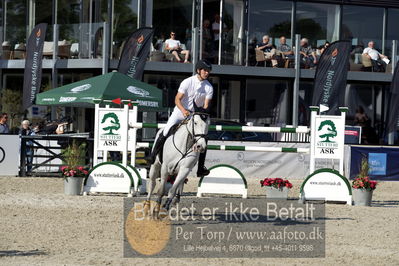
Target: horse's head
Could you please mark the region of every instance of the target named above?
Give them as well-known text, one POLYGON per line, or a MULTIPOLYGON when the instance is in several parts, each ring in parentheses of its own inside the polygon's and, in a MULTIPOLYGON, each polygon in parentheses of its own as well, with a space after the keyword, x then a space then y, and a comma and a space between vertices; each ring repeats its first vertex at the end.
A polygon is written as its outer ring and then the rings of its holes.
POLYGON ((206 148, 206 137, 208 133, 209 123, 210 125, 209 111, 206 109, 199 107, 198 108, 194 102, 194 111, 191 115, 190 123, 191 125, 192 132, 191 132, 194 138, 194 141, 193 150, 197 152, 204 152, 206 148))

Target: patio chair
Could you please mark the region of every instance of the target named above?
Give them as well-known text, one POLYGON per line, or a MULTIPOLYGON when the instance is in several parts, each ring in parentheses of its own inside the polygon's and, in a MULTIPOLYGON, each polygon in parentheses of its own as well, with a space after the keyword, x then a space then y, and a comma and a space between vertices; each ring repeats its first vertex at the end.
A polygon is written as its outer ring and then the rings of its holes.
POLYGON ((255 66, 258 66, 259 63, 263 62, 263 63, 266 68, 266 59, 263 51, 256 48, 255 48, 256 64, 255 66))
POLYGON ((4 43, 3 41, 2 48, 1 59, 3 60, 7 60, 11 59, 11 46, 9 42, 5 41, 4 43))

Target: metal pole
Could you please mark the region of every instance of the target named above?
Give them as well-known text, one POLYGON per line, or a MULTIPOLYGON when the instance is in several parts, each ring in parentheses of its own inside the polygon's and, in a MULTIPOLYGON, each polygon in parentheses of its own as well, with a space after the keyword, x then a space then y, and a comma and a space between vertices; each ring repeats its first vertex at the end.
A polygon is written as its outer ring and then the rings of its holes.
POLYGON ((140 28, 142 24, 141 20, 142 18, 142 5, 141 1, 143 0, 138 0, 137 3, 137 11, 138 9, 137 16, 137 28, 140 28))
POLYGON ((107 28, 107 24, 105 21, 103 24, 103 31, 102 50, 103 57, 102 68, 102 74, 104 74, 108 73, 108 66, 109 52, 109 48, 110 44, 108 40, 109 40, 109 29, 107 28))
POLYGON ((193 66, 192 71, 194 76, 196 74, 196 70, 195 67, 198 60, 198 37, 199 31, 198 27, 195 27, 192 31, 192 62, 193 66))
POLYGON ((386 55, 385 54, 386 39, 387 33, 388 13, 388 9, 386 8, 384 8, 383 18, 382 35, 382 45, 381 50, 382 48, 382 54, 386 55))
POLYGON ((299 51, 300 51, 299 47, 301 38, 300 34, 296 34, 295 37, 295 76, 293 92, 293 106, 292 125, 295 127, 299 126, 298 125, 298 104, 299 98, 298 100, 299 94, 300 73, 300 55, 299 51))
MULTIPOLYGON (((57 70, 56 65, 58 53, 58 26, 59 25, 55 24, 53 26, 53 50, 52 69, 51 68, 52 75, 51 73, 52 78, 51 82, 52 86, 52 88, 54 88, 58 87, 57 76, 57 70)), ((56 112, 56 108, 57 107, 53 106, 51 108, 51 120, 58 119, 56 112)))
MULTIPOLYGON (((221 0, 220 3, 220 18, 219 33, 219 37, 218 44, 219 42, 218 57, 218 65, 221 65, 222 47, 222 35, 224 19, 224 14, 223 10, 224 4, 224 0, 221 0)), ((212 29, 212 26, 211 27, 212 29)))
POLYGON ((203 48, 204 50, 202 39, 203 41, 203 4, 204 0, 201 0, 200 11, 200 16, 199 21, 200 21, 199 25, 200 29, 199 47, 199 59, 202 59, 202 54, 203 48))
MULTIPOLYGON (((392 68, 392 76, 394 73, 397 61, 396 59, 397 55, 397 40, 393 40, 392 43, 392 56, 391 60, 392 68)), ((388 143, 389 145, 393 145, 394 143, 394 135, 395 131, 393 132, 388 132, 388 143)), ((386 111, 389 112, 389 110, 386 111)))
POLYGON ((295 31, 296 21, 296 1, 294 1, 292 2, 291 19, 291 36, 290 34, 291 42, 291 46, 294 46, 292 45, 294 42, 295 31))

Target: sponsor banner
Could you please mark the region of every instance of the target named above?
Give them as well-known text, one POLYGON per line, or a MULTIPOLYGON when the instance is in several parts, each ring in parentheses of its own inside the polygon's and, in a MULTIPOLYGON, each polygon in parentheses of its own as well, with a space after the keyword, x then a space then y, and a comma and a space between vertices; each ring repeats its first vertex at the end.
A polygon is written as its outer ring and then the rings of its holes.
POLYGON ((41 86, 42 66, 42 58, 44 41, 46 33, 47 25, 46 23, 41 23, 36 26, 32 31, 28 39, 26 50, 26 55, 24 75, 23 96, 23 108, 24 110, 30 107, 34 103, 36 95, 39 91, 41 86))
POLYGON ((120 58, 118 67, 118 71, 138 80, 142 79, 144 68, 147 58, 149 54, 152 41, 153 32, 153 28, 140 28, 131 34, 126 41, 120 58))
POLYGON ((350 178, 355 178, 359 174, 361 162, 362 158, 366 157, 368 160, 370 169, 369 170, 369 176, 374 179, 379 180, 394 181, 399 181, 399 165, 397 162, 397 158, 399 158, 399 148, 397 148, 386 146, 377 147, 373 146, 351 146, 350 153, 350 178))
POLYGON ((92 85, 88 83, 86 84, 75 87, 69 90, 71 91, 67 92, 65 93, 73 93, 73 94, 82 92, 83 91, 89 90, 92 86, 92 85))
MULTIPOLYGON (((215 165, 222 164, 232 165, 241 171, 246 178, 283 177, 293 179, 305 179, 309 174, 309 169, 310 155, 302 153, 263 152, 243 151, 229 151, 207 150, 206 165, 209 168, 215 165)), ((260 143, 242 142, 209 141, 207 145, 226 145, 249 146, 272 147, 297 148, 310 148, 310 143, 288 143, 264 142, 260 143)), ((317 161, 317 168, 323 168, 328 167, 329 163, 324 160, 317 161)), ((197 171, 194 169, 192 173, 194 175, 197 171)))
POLYGON ((109 192, 130 193, 133 185, 133 181, 131 173, 124 167, 121 164, 109 162, 97 164, 90 173, 85 182, 84 187, 84 192, 109 192))
POLYGON ((386 170, 387 154, 385 153, 369 153, 368 164, 369 162, 369 174, 372 175, 380 175, 385 176, 386 174, 386 170))
POLYGON ((111 108, 113 109, 109 109, 99 110, 98 135, 99 133, 98 149, 102 150, 115 151, 125 151, 127 143, 122 136, 123 133, 124 135, 127 131, 128 122, 125 114, 123 109, 111 108))
POLYGON ((340 175, 338 171, 326 168, 327 169, 323 169, 317 170, 313 173, 306 179, 302 185, 301 190, 301 194, 304 196, 306 200, 314 200, 337 201, 344 201, 348 204, 352 204, 351 191, 351 187, 346 177, 340 175))
MULTIPOLYGON (((318 258, 325 257, 326 232, 325 221, 325 204, 308 203, 302 204, 295 201, 263 199, 260 205, 258 199, 219 198, 217 200, 210 198, 198 198, 194 201, 186 200, 172 206, 168 213, 162 209, 156 219, 147 213, 143 198, 124 198, 123 221, 123 253, 123 257, 186 258, 266 258, 270 257, 279 258, 318 258)), ((154 210, 155 202, 151 202, 147 209, 154 210)))
POLYGON ((18 176, 19 166, 19 149, 20 141, 19 136, 15 135, 11 135, 1 134, 0 141, 0 176, 18 176))
POLYGON ((343 125, 342 120, 340 116, 316 116, 315 129, 316 133, 315 146, 315 158, 334 159, 342 159, 342 154, 340 151, 344 149, 344 143, 343 139, 345 129, 343 125))
POLYGON ((325 114, 335 114, 339 106, 343 106, 340 102, 343 98, 346 85, 350 51, 351 45, 349 41, 337 41, 330 44, 326 50, 322 54, 318 64, 315 76, 314 85, 312 105, 317 106, 321 104, 328 106, 329 110, 325 114))

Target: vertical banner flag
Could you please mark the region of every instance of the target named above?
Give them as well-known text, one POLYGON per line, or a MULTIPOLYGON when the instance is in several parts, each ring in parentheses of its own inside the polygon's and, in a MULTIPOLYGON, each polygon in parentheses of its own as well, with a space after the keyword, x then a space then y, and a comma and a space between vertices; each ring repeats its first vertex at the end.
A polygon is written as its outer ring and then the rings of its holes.
POLYGON ((46 23, 42 23, 37 25, 32 31, 28 39, 26 49, 26 57, 24 74, 23 97, 23 106, 24 110, 30 107, 34 101, 37 93, 40 89, 41 84, 42 68, 42 58, 44 41, 46 33, 47 25, 46 23))
POLYGON ((118 71, 138 80, 141 80, 143 73, 145 64, 150 51, 151 43, 152 43, 153 29, 151 28, 144 27, 137 30, 131 34, 125 42, 123 50, 120 59, 118 67, 118 71))
POLYGON ((341 97, 344 93, 346 85, 349 60, 351 45, 350 41, 337 41, 330 44, 321 55, 316 71, 314 82, 313 98, 312 105, 317 106, 321 104, 325 105, 329 107, 327 114, 334 114, 339 106, 341 97))
POLYGON ((399 106, 399 64, 396 64, 393 77, 390 88, 390 93, 389 104, 387 110, 387 128, 386 133, 395 132, 398 123, 399 111, 398 104, 399 106))

